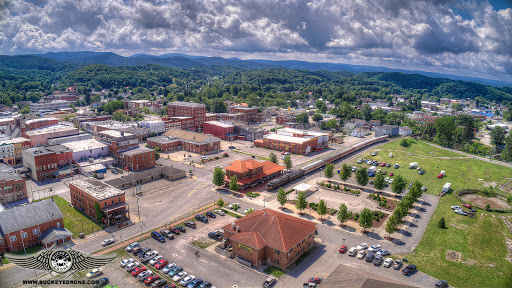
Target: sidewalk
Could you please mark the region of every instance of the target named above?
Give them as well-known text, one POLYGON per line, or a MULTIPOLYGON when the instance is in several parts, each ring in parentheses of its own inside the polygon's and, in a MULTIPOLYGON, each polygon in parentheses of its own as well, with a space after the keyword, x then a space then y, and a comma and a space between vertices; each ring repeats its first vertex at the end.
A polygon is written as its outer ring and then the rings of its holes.
POLYGON ((1 271, 17 266, 13 263, 7 263, 9 264, 5 264, 1 266, 0 267, 0 271, 1 271))

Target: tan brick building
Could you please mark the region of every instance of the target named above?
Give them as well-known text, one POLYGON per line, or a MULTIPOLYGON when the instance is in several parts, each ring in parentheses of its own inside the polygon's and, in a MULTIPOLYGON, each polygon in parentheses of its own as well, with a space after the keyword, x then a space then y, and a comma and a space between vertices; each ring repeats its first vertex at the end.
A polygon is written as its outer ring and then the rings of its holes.
POLYGON ((216 137, 212 135, 175 129, 171 129, 160 136, 147 138, 147 145, 152 148, 159 148, 162 152, 178 151, 182 150, 191 152, 204 154, 212 152, 216 152, 220 150, 220 138, 216 137))
POLYGON ((254 266, 259 266, 265 262, 278 267, 285 268, 294 262, 305 252, 314 246, 314 236, 317 230, 315 223, 268 209, 264 209, 255 211, 223 227, 224 233, 224 237, 227 241, 227 244, 233 248, 233 255, 242 261, 249 262, 254 266))
POLYGON ((69 184, 71 199, 71 204, 76 208, 83 212, 90 217, 98 221, 94 203, 98 203, 99 207, 103 213, 103 217, 101 222, 107 226, 124 223, 124 222, 129 220, 129 206, 125 201, 125 192, 103 182, 91 177, 87 178, 84 178, 70 182, 69 184))

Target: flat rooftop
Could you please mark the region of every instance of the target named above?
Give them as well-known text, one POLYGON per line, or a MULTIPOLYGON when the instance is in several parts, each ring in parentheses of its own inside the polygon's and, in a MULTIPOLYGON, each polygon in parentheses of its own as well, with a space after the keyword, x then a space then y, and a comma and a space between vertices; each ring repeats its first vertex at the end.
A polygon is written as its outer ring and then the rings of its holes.
POLYGON ((173 106, 177 106, 194 107, 207 107, 203 104, 191 102, 186 102, 176 101, 174 102, 168 103, 168 105, 173 106))
POLYGON ((114 137, 129 137, 134 136, 136 139, 135 135, 127 132, 123 132, 115 130, 105 130, 98 133, 101 134, 108 135, 114 137))
POLYGON ((50 117, 48 118, 42 118, 32 119, 25 121, 25 124, 29 124, 33 123, 42 122, 58 120, 57 118, 50 117))
POLYGON ((59 124, 51 126, 25 132, 26 135, 31 136, 45 134, 61 132, 67 131, 71 131, 73 130, 77 132, 78 135, 78 129, 70 126, 59 124))
POLYGON ((134 149, 121 153, 122 155, 131 156, 136 155, 153 151, 154 153, 154 149, 152 149, 145 147, 140 147, 135 149, 134 149))
POLYGON ((86 193, 94 197, 95 199, 102 200, 122 195, 124 195, 125 192, 105 183, 98 180, 92 177, 84 178, 70 182, 69 183, 80 189, 86 193))
POLYGON ((60 145, 67 147, 73 151, 73 152, 77 152, 89 150, 103 148, 107 151, 108 151, 108 145, 105 144, 94 139, 87 139, 89 140, 84 140, 80 141, 63 143, 60 145))
POLYGON ((294 143, 298 144, 302 144, 306 142, 311 140, 311 138, 307 137, 296 137, 283 135, 275 134, 267 134, 269 135, 265 135, 264 138, 267 139, 279 141, 294 143))
POLYGON ((226 123, 225 123, 218 121, 209 121, 205 122, 205 123, 225 128, 234 128, 234 125, 226 123))
POLYGON ((178 141, 178 142, 182 140, 169 136, 162 136, 164 135, 160 136, 150 137, 145 140, 150 141, 157 143, 164 144, 178 141))

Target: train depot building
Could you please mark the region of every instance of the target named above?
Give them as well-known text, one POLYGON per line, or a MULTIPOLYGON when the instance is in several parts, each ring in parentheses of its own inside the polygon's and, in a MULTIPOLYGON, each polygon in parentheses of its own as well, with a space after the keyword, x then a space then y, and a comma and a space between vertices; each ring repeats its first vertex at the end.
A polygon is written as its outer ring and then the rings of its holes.
POLYGON ((232 257, 235 257, 238 261, 251 266, 259 266, 265 262, 284 269, 294 262, 304 253, 314 246, 314 236, 317 230, 316 223, 287 215, 283 213, 267 209, 255 211, 223 227, 225 243, 223 245, 232 247, 232 257))
POLYGON ((302 130, 291 128, 278 129, 275 134, 269 134, 264 136, 263 139, 254 140, 254 146, 261 147, 298 154, 306 155, 314 151, 319 151, 327 147, 329 142, 330 134, 326 132, 321 132, 302 130))
POLYGON ((265 161, 261 163, 251 159, 246 160, 238 160, 231 162, 229 166, 225 168, 226 172, 226 181, 228 186, 229 184, 230 178, 235 175, 236 175, 238 179, 238 183, 240 186, 240 190, 256 186, 267 181, 281 176, 285 167, 274 163, 270 161, 265 161))

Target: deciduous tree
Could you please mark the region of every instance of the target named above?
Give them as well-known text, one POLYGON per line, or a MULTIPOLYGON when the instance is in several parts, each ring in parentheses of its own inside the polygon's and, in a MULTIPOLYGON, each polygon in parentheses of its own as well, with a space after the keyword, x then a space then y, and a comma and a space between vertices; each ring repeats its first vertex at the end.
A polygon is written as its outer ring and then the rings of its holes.
POLYGON ((214 169, 213 176, 213 184, 219 187, 220 189, 220 186, 224 185, 225 181, 225 173, 223 169, 219 167, 217 167, 214 169))
POLYGON ((326 215, 327 211, 327 207, 325 202, 322 198, 319 202, 317 209, 317 210, 318 215, 320 215, 322 220, 323 215, 326 215))
POLYGON ((351 168, 348 164, 344 163, 342 166, 342 173, 338 174, 340 175, 340 179, 344 181, 348 180, 351 176, 352 173, 351 168))
POLYGON ((371 210, 367 208, 364 208, 361 213, 359 219, 359 224, 366 232, 366 229, 370 229, 373 225, 373 215, 371 210))
POLYGON ((341 225, 345 225, 343 223, 347 221, 349 218, 351 214, 348 210, 348 209, 346 205, 347 204, 341 203, 339 207, 339 212, 338 210, 337 218, 341 223, 341 225))
POLYGON ((300 191, 297 198, 295 201, 295 206, 302 214, 302 210, 303 210, 307 208, 307 202, 306 195, 304 191, 300 191))
POLYGON ((278 202, 281 206, 282 209, 284 205, 287 201, 287 195, 284 189, 281 186, 278 191, 276 197, 278 202))

